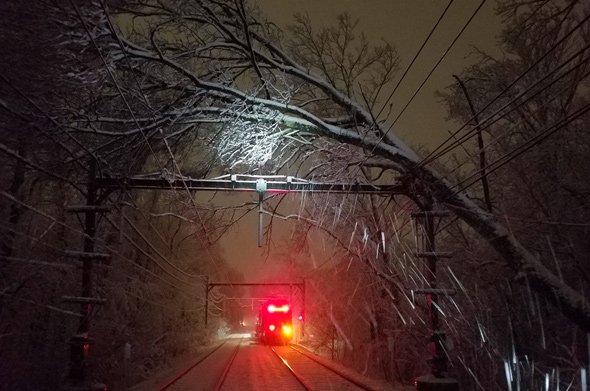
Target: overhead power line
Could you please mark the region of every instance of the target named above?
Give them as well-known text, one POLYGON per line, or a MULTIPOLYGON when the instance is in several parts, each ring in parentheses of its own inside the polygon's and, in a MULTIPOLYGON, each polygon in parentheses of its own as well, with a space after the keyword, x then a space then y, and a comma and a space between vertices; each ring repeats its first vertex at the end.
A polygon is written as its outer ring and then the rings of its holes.
MULTIPOLYGON (((576 59, 587 50, 590 49, 590 43, 573 55, 567 60, 553 69, 526 89, 513 98, 508 102, 480 122, 480 126, 475 126, 462 136, 454 140, 456 141, 422 164, 426 164, 440 157, 449 152, 453 149, 463 144, 475 136, 478 129, 483 130, 487 129, 519 108, 536 96, 549 88, 559 81, 588 63, 590 60, 590 56, 581 59, 573 66, 541 87, 534 91, 533 90, 536 87, 566 65, 576 59), (519 103, 511 107, 509 106, 525 97, 531 90, 533 92, 519 103)), ((585 73, 582 78, 587 77, 590 73, 585 73)), ((544 102, 543 106, 538 108, 539 111, 548 102, 544 102)), ((483 149, 489 150, 490 144, 483 149)))
MULTIPOLYGON (((590 102, 560 121, 546 128, 527 141, 495 161, 486 166, 487 174, 488 175, 499 169, 549 137, 575 120, 581 117, 590 111, 590 102)), ((477 172, 466 178, 454 186, 454 188, 458 187, 465 183, 467 183, 453 193, 456 194, 463 191, 481 179, 482 170, 478 170, 477 172)))
POLYGON ((400 118, 429 79, 436 69, 444 59, 449 52, 473 20, 483 6, 487 0, 482 0, 478 6, 464 25, 443 53, 419 86, 405 105, 389 127, 385 134, 387 134, 400 118))
POLYGON ((411 61, 400 78, 390 94, 383 104, 381 108, 375 117, 378 118, 392 98, 395 93, 402 82, 412 67, 418 57, 430 39, 436 29, 444 17, 454 0, 450 0, 449 2, 423 42, 411 61))
MULTIPOLYGON (((496 101, 513 87, 525 76, 538 65, 552 52, 569 38, 572 34, 583 26, 590 18, 590 14, 588 14, 559 40, 554 44, 542 55, 535 61, 524 71, 518 76, 506 87, 486 104, 476 113, 472 116, 462 125, 425 157, 422 160, 418 165, 421 166, 430 162, 442 156, 444 154, 438 152, 462 130, 466 127, 473 121, 475 116, 482 114, 486 110, 496 101)), ((446 153, 459 145, 457 142, 453 142, 449 147, 445 149, 446 153)))

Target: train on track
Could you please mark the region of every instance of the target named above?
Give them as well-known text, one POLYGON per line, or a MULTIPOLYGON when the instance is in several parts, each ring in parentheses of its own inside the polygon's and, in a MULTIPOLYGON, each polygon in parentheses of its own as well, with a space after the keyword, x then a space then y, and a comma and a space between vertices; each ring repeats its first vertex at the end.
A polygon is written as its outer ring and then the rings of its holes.
POLYGON ((282 299, 268 299, 262 303, 259 312, 256 327, 256 335, 261 342, 268 345, 283 345, 290 342, 293 335, 292 312, 291 304, 288 300, 282 299))

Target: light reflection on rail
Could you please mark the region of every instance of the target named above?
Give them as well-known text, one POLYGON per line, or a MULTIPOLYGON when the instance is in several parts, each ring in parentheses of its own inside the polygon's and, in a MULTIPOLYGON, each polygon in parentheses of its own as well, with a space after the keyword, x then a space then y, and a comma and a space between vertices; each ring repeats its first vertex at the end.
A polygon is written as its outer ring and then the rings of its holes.
MULTIPOLYGON (((304 351, 299 348, 292 345, 288 345, 289 348, 326 369, 346 381, 363 390, 372 391, 376 391, 376 389, 355 379, 343 372, 331 366, 327 365, 313 355, 304 351)), ((283 357, 277 352, 275 348, 271 347, 273 352, 281 361, 306 390, 314 390, 314 387, 307 382, 298 372, 294 370, 292 365, 283 357)))

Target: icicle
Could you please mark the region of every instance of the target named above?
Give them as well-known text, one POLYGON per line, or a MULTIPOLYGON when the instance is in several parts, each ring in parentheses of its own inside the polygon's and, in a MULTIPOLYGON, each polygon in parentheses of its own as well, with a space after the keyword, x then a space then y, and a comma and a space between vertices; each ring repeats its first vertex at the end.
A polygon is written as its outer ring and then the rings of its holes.
POLYGON ((559 262, 556 256, 553 246, 549 237, 549 235, 545 235, 548 245, 555 263, 556 270, 560 280, 562 282, 564 281, 563 278, 562 272, 560 267, 559 262))
POLYGON ((398 257, 399 262, 398 262, 401 268, 403 274, 406 281, 408 280, 408 277, 405 265, 406 261, 406 253, 404 253, 403 252, 402 257, 398 257))
POLYGON ((348 248, 350 249, 354 236, 355 235, 358 223, 359 222, 355 222, 355 225, 349 241, 348 248))
POLYGON ((538 295, 535 295, 536 302, 537 306, 538 316, 540 324, 542 343, 543 350, 544 349, 546 349, 546 339, 544 330, 544 326, 542 314, 540 307, 540 304, 538 295))
POLYGON ((439 313, 445 317, 446 317, 446 314, 443 312, 441 308, 435 301, 431 301, 431 303, 439 313))
POLYGON ((512 320, 510 314, 508 316, 509 323, 509 327, 511 340, 511 348, 512 362, 515 363, 516 363, 515 343, 514 338, 514 333, 512 320))
POLYGON ((536 312, 532 294, 528 278, 525 274, 525 279, 526 283, 527 291, 529 298, 529 307, 531 310, 532 315, 535 316, 536 312))
POLYGON ((300 220, 300 216, 303 216, 303 213, 306 200, 307 197, 305 192, 303 192, 300 198, 301 202, 300 202, 298 215, 297 219, 300 220))
POLYGON ((481 323, 480 324, 479 320, 475 320, 477 321, 477 325, 480 333, 481 341, 482 339, 482 344, 485 344, 486 340, 485 336, 481 323))
POLYGON ((337 213, 335 219, 335 221, 340 221, 341 213, 342 213, 343 203, 342 203, 340 204, 339 204, 337 213))
POLYGON ((508 391, 512 391, 512 375, 510 365, 508 361, 506 360, 504 360, 504 366, 507 383, 508 387, 508 391))
POLYGON ((547 373, 545 373, 545 391, 549 391, 549 374, 547 373))
POLYGON ((467 320, 463 313, 462 312, 455 299, 451 296, 449 296, 448 299, 453 305, 457 311, 458 313, 465 322, 467 322, 467 320))
POLYGON ((366 227, 364 227, 363 230, 363 239, 362 237, 363 245, 363 250, 365 249, 368 239, 369 235, 366 227))
POLYGON ((384 231, 381 231, 381 235, 383 250, 384 255, 386 252, 385 235, 384 231))
POLYGON ((353 257, 351 256, 348 264, 347 267, 346 271, 348 272, 351 266, 353 259, 353 257))
MULTIPOLYGON (((408 296, 405 292, 405 290, 401 290, 401 291, 403 295, 406 299, 414 311, 416 308, 413 302, 408 296)), ((413 290, 410 291, 413 293, 413 290)))
POLYGON ((466 294, 467 294, 465 287, 463 285, 456 276, 450 267, 447 264, 447 269, 449 272, 449 273, 453 278, 459 288, 466 294))
POLYGON ((398 230, 397 229, 397 219, 395 213, 395 212, 393 213, 395 220, 395 224, 394 222, 391 218, 391 216, 389 216, 390 221, 394 235, 396 238, 397 242, 401 244, 401 243, 398 230))
POLYGON ((416 315, 423 325, 427 325, 427 324, 420 316, 416 310, 414 313, 416 315))
POLYGON ((404 324, 405 325, 407 325, 407 323, 401 312, 399 310, 395 304, 396 303, 392 303, 394 307, 394 308, 396 311, 401 320, 404 324))

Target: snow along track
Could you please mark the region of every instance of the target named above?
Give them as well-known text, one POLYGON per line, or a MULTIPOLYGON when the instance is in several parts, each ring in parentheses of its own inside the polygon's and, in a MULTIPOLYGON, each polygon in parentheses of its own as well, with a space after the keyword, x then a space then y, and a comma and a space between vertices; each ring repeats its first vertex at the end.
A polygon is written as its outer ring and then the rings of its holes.
POLYGON ((219 389, 233 361, 242 342, 243 338, 239 338, 239 340, 229 338, 201 357, 192 365, 178 374, 164 385, 158 388, 159 391, 176 391, 195 390, 195 387, 204 387, 201 389, 219 389), (214 373, 221 374, 215 378, 214 373), (232 348, 232 344, 236 345, 232 348))
POLYGON ((237 356, 240 346, 242 342, 243 338, 240 338, 240 339, 235 348, 223 371, 215 388, 215 391, 220 391, 227 378, 227 376, 236 356, 237 356))
POLYGON ((332 366, 327 365, 313 355, 293 346, 282 346, 270 347, 275 354, 305 389, 310 391, 327 389, 338 390, 361 390, 376 391, 377 389, 354 378, 332 366))

